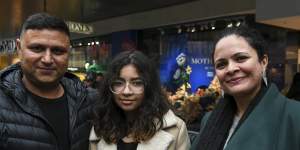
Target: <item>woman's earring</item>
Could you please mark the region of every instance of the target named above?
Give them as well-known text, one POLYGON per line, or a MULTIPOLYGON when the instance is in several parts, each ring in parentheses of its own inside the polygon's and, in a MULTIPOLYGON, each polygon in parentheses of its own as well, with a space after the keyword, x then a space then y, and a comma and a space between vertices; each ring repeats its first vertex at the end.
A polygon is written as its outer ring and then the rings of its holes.
POLYGON ((266 73, 266 72, 265 68, 262 73, 262 77, 265 85, 267 86, 268 84, 266 73))

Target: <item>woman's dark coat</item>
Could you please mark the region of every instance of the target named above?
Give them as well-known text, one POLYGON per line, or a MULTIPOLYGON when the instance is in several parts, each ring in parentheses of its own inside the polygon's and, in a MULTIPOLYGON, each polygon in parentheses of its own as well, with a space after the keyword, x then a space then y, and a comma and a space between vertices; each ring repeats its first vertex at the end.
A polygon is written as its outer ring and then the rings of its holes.
MULTIPOLYGON (((283 96, 278 90, 276 86, 272 84, 259 103, 253 110, 248 117, 234 133, 229 141, 225 150, 300 150, 300 103, 297 101, 289 99, 283 96)), ((198 150, 197 146, 197 142, 194 142, 191 150, 198 150)), ((204 119, 204 123, 208 118, 204 119)), ((198 141, 199 137, 195 140, 198 141)))

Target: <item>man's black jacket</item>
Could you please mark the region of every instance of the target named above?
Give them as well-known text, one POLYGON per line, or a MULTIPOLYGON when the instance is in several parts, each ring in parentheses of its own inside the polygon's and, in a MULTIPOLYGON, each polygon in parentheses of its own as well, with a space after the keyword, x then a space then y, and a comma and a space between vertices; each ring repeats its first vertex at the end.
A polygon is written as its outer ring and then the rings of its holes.
MULTIPOLYGON (((58 141, 51 126, 36 103, 26 91, 21 81, 22 76, 22 72, 19 64, 15 64, 5 69, 0 72, 0 150, 58 150, 58 141)), ((92 107, 98 92, 87 90, 76 76, 67 72, 61 80, 61 84, 63 85, 68 102, 70 131, 69 130, 70 135, 64 135, 70 137, 70 144, 71 150, 88 150, 88 140, 89 134, 92 124, 91 122, 92 118, 92 107)))

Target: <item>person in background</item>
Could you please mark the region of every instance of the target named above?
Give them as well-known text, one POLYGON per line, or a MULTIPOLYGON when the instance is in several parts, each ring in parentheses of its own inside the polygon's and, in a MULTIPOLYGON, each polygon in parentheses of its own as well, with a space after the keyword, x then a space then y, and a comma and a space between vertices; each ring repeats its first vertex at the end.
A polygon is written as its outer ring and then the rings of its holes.
POLYGON ((294 99, 300 101, 300 72, 298 72, 294 75, 293 79, 292 84, 286 96, 289 98, 294 99))
POLYGON ((86 76, 84 82, 87 87, 97 89, 101 84, 105 71, 103 67, 96 63, 96 60, 93 60, 93 64, 91 65, 90 66, 88 62, 86 65, 86 76))
POLYGON ((96 78, 96 74, 92 72, 87 72, 85 77, 84 82, 85 86, 91 88, 96 88, 95 80, 96 78))
POLYGON ((195 94, 201 97, 202 96, 204 96, 207 88, 209 88, 205 85, 201 85, 197 87, 196 90, 195 94))
POLYGON ((89 146, 88 136, 92 126, 91 122, 92 118, 92 105, 96 96, 96 91, 88 91, 77 77, 67 71, 70 43, 70 35, 68 27, 62 19, 43 13, 37 13, 27 18, 22 27, 19 40, 17 38, 17 48, 20 59, 19 63, 10 66, 0 72, 0 150, 7 150, 87 150, 89 146))
POLYGON ((300 150, 300 128, 298 127, 300 123, 300 103, 285 97, 279 92, 277 87, 273 83, 268 83, 265 74, 268 63, 268 57, 266 53, 266 45, 261 35, 255 30, 244 26, 240 26, 242 27, 225 29, 217 40, 213 53, 213 60, 216 74, 225 93, 223 98, 219 101, 216 107, 211 114, 204 117, 201 132, 193 144, 192 150, 223 150, 300 150))
POLYGON ((94 121, 94 126, 89 137, 91 142, 90 147, 91 150, 148 150, 186 150, 190 148, 190 144, 185 123, 170 110, 170 106, 165 95, 163 94, 158 74, 152 63, 145 55, 138 51, 125 51, 116 56, 112 61, 104 77, 103 83, 100 88, 100 96, 99 101, 96 105, 95 109, 96 117, 94 121))
POLYGON ((90 71, 86 73, 86 76, 84 81, 85 85, 86 86, 90 88, 97 89, 101 84, 102 83, 103 75, 102 73, 98 73, 90 71))
POLYGON ((96 76, 96 80, 95 81, 97 85, 97 87, 100 87, 101 86, 104 75, 104 73, 97 73, 96 76))

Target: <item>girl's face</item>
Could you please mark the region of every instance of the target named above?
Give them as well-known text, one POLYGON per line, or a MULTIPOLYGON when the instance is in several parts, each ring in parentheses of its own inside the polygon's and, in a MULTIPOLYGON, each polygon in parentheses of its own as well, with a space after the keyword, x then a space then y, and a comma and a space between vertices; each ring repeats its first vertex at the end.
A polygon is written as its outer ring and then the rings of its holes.
POLYGON ((244 38, 236 35, 230 35, 220 39, 216 45, 214 56, 214 61, 216 74, 219 80, 223 90, 227 93, 233 96, 239 96, 243 95, 252 94, 256 92, 260 89, 262 78, 262 73, 266 68, 268 60, 267 56, 264 56, 263 60, 259 61, 258 56, 256 50, 252 48, 244 38))
POLYGON ((144 88, 145 84, 144 82, 138 73, 138 71, 134 65, 130 64, 128 64, 123 67, 120 71, 120 73, 119 78, 113 81, 110 87, 112 92, 114 93, 114 98, 115 102, 120 108, 126 112, 130 112, 136 110, 141 104, 144 98, 144 88))

